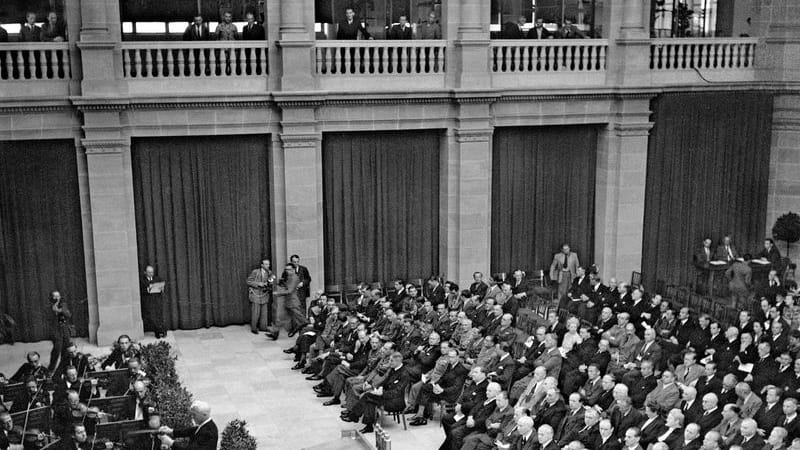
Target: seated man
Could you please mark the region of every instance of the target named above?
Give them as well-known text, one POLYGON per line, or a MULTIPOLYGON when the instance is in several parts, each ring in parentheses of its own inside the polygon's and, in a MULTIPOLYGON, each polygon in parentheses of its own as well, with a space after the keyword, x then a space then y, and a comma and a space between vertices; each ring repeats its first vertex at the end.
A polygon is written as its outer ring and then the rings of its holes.
MULTIPOLYGON (((486 391, 486 396, 485 400, 477 404, 469 411, 463 411, 460 404, 456 405, 455 413, 448 422, 451 425, 445 429, 446 438, 441 448, 451 448, 460 449, 463 444, 463 440, 469 435, 473 433, 481 433, 486 431, 486 421, 497 406, 496 399, 502 392, 500 385, 493 382, 488 384, 486 391)), ((445 424, 445 417, 442 421, 443 428, 445 424)))
POLYGON ((469 449, 482 449, 491 450, 495 441, 498 437, 499 433, 508 426, 508 424, 514 421, 514 412, 509 403, 506 392, 500 392, 495 398, 495 409, 485 420, 485 432, 474 433, 466 436, 463 443, 462 450, 469 449))
POLYGON ((147 386, 142 380, 135 381, 133 386, 135 398, 135 402, 133 411, 128 417, 129 419, 138 420, 149 420, 151 414, 156 413, 156 404, 155 400, 151 395, 147 386))
POLYGON ((77 391, 68 391, 66 397, 61 400, 56 404, 53 405, 53 423, 52 427, 55 434, 63 438, 67 438, 73 430, 75 424, 84 424, 84 418, 86 411, 85 406, 80 403, 79 397, 77 391))
POLYGON ((428 417, 431 413, 428 405, 432 402, 443 401, 447 403, 455 403, 464 386, 469 370, 461 363, 457 349, 450 349, 446 356, 448 364, 443 374, 437 377, 435 373, 423 374, 422 379, 412 386, 412 392, 417 392, 414 403, 410 404, 407 411, 416 413, 409 424, 413 426, 426 425, 428 417))
POLYGON ((93 392, 93 387, 91 382, 87 380, 79 380, 78 375, 78 371, 76 367, 70 366, 65 369, 65 375, 63 379, 55 382, 53 398, 53 403, 57 403, 66 398, 68 391, 72 390, 79 393, 80 401, 86 403, 91 397, 100 397, 99 392, 93 392))
POLYGON ((140 358, 139 346, 133 343, 128 335, 120 335, 114 345, 112 352, 101 364, 101 369, 104 370, 109 367, 116 369, 122 369, 126 367, 129 360, 133 358, 140 358))
POLYGON ((426 345, 420 345, 415 351, 412 357, 404 362, 407 367, 406 369, 412 380, 419 380, 422 374, 428 372, 434 368, 436 362, 441 355, 440 338, 440 334, 433 332, 428 336, 428 341, 426 345))
POLYGON ((37 380, 48 378, 47 369, 40 364, 40 356, 38 352, 33 351, 28 353, 26 356, 27 362, 23 364, 11 378, 10 383, 18 383, 23 382, 30 378, 33 378, 37 380))
POLYGON ((391 365, 387 375, 372 391, 365 392, 357 402, 350 409, 348 417, 349 421, 356 421, 360 416, 365 426, 360 433, 374 432, 373 426, 375 419, 376 407, 382 406, 388 411, 395 411, 402 412, 405 408, 405 392, 410 380, 407 370, 404 366, 402 356, 398 351, 391 355, 391 365))
POLYGON ((371 352, 376 352, 380 349, 381 343, 379 337, 375 336, 370 337, 365 330, 358 331, 358 340, 352 352, 346 354, 338 366, 333 369, 319 385, 314 387, 318 397, 329 396, 334 397, 330 400, 322 404, 326 406, 340 404, 340 397, 344 387, 344 383, 346 379, 352 376, 358 375, 366 366, 371 352))
POLYGON ((72 425, 55 447, 56 450, 69 450, 82 449, 86 447, 91 447, 91 445, 87 445, 88 437, 86 428, 82 423, 77 423, 72 425))
POLYGON ((341 417, 345 418, 349 417, 349 408, 356 404, 363 393, 372 389, 374 385, 378 385, 385 377, 391 367, 391 355, 395 352, 393 342, 385 342, 374 359, 371 358, 368 365, 359 375, 347 378, 345 381, 345 402, 341 417))
POLYGON ((33 378, 29 378, 26 382, 25 390, 21 391, 18 396, 14 399, 10 412, 13 413, 50 405, 48 392, 44 389, 44 385, 33 378))
POLYGON ((133 390, 133 385, 136 380, 143 380, 147 377, 145 373, 141 368, 141 364, 139 360, 134 358, 127 361, 128 369, 128 373, 117 375, 110 382, 106 394, 107 397, 129 395, 133 390))
POLYGON ((67 367, 75 367, 80 377, 84 377, 90 369, 89 364, 89 360, 87 356, 79 352, 77 346, 74 342, 71 342, 67 345, 65 357, 62 357, 59 365, 54 374, 54 378, 61 378, 65 376, 67 367))

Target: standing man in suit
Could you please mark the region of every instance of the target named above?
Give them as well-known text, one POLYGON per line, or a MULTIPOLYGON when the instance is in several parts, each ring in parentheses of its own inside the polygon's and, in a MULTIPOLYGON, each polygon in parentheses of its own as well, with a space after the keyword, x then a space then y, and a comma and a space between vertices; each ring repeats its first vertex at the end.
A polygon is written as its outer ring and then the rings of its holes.
POLYGON ((525 37, 525 33, 523 27, 526 23, 527 20, 525 16, 519 15, 516 22, 510 21, 504 24, 501 31, 501 35, 502 39, 522 39, 525 37))
POLYGON ((552 39, 553 37, 552 33, 543 26, 543 18, 537 18, 535 22, 534 27, 529 30, 527 36, 528 39, 552 39))
POLYGON ((306 301, 310 294, 310 285, 312 280, 307 267, 300 265, 300 257, 295 254, 290 257, 290 262, 295 268, 295 272, 299 279, 298 290, 298 295, 300 302, 305 310, 307 306, 306 301))
POLYGON ((154 331, 156 339, 167 336, 167 332, 163 324, 162 303, 162 291, 155 292, 153 285, 162 281, 161 279, 156 277, 153 265, 147 265, 140 279, 140 289, 143 317, 145 324, 145 329, 150 329, 154 331))
POLYGON ((392 26, 389 31, 388 35, 388 39, 393 40, 411 40, 413 37, 413 30, 411 26, 408 21, 407 16, 401 15, 399 18, 399 23, 392 26))
POLYGON ((26 14, 26 21, 21 27, 19 33, 19 42, 41 42, 41 31, 40 27, 36 25, 36 13, 29 10, 26 14))
POLYGON ((211 418, 211 411, 210 407, 207 403, 200 401, 193 401, 189 412, 194 426, 178 430, 174 430, 167 426, 163 426, 158 430, 162 434, 161 439, 162 444, 170 448, 193 450, 217 450, 218 432, 217 426, 211 418), (173 438, 188 438, 188 442, 180 443, 176 443, 173 438))
POLYGON ((732 243, 732 239, 729 234, 724 236, 721 243, 717 248, 714 257, 715 260, 724 261, 730 263, 740 256, 738 254, 732 243))
POLYGON ((251 12, 247 12, 246 17, 247 25, 245 25, 242 31, 242 40, 259 40, 263 41, 265 38, 265 31, 264 27, 255 20, 255 15, 251 12))
POLYGON ((251 272, 246 281, 249 293, 249 301, 251 305, 251 333, 257 334, 259 329, 266 330, 269 325, 270 311, 272 306, 271 297, 275 276, 271 269, 271 263, 269 259, 265 258, 261 262, 261 266, 251 272))
POLYGON ((361 21, 356 20, 354 9, 348 7, 345 11, 346 21, 338 23, 337 40, 358 40, 359 32, 364 40, 373 40, 366 27, 361 21))
POLYGON ((580 264, 576 253, 571 252, 569 244, 566 243, 562 245, 561 252, 555 254, 550 269, 550 279, 558 284, 558 295, 561 300, 565 297, 569 289, 573 279, 577 276, 577 270, 580 264))
POLYGON ((714 253, 711 247, 712 243, 712 239, 709 237, 705 237, 702 242, 702 245, 698 252, 694 256, 694 261, 696 266, 703 267, 707 267, 709 262, 714 259, 714 253))
POLYGON ((585 39, 586 35, 575 25, 574 26, 573 20, 569 18, 565 18, 563 26, 558 30, 559 38, 564 39, 585 39))
POLYGON ((194 17, 193 22, 185 30, 183 36, 183 41, 205 41, 210 40, 210 34, 208 26, 204 21, 202 15, 199 14, 194 17))
POLYGON ((428 20, 419 24, 417 28, 417 32, 418 34, 417 38, 423 40, 437 40, 442 38, 441 28, 437 21, 437 17, 435 12, 430 12, 428 16, 428 20))
POLYGON ((744 305, 750 294, 752 274, 752 270, 749 265, 750 255, 746 254, 743 261, 734 260, 731 265, 724 273, 729 280, 729 288, 731 295, 731 302, 730 306, 735 308, 738 305, 744 305))
POLYGON ((40 35, 42 42, 63 42, 67 40, 66 27, 64 23, 58 20, 58 17, 56 11, 50 11, 48 14, 47 20, 41 28, 40 35))
MULTIPOLYGON (((279 300, 277 304, 278 314, 278 322, 282 322, 290 337, 294 336, 306 323, 305 316, 301 307, 298 293, 300 280, 295 271, 295 265, 289 262, 285 267, 284 272, 276 288, 274 288, 273 295, 279 300)), ((279 326, 274 326, 267 330, 267 337, 273 340, 277 340, 280 330, 279 326)))

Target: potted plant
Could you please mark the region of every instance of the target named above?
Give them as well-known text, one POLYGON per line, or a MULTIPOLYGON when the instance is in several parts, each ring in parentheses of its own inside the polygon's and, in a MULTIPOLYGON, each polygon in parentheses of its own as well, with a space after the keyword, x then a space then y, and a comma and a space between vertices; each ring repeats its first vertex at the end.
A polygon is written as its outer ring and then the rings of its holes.
POLYGON ((221 450, 257 450, 257 441, 249 432, 246 427, 246 421, 239 419, 234 419, 227 424, 223 432, 220 447, 221 450))
POLYGON ((774 239, 786 242, 786 258, 789 258, 789 250, 791 244, 800 240, 800 214, 789 212, 777 218, 772 230, 774 239))

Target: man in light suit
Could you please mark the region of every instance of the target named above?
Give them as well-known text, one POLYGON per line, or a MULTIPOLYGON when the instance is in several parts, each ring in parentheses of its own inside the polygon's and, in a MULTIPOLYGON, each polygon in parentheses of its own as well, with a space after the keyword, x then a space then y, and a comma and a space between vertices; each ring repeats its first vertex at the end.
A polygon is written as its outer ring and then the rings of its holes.
POLYGON ((545 346, 546 350, 534 361, 534 366, 544 366, 547 371, 547 376, 553 377, 557 379, 559 378, 562 362, 562 358, 557 346, 557 338, 552 334, 547 334, 545 337, 545 346))
POLYGON ((260 267, 251 272, 246 281, 249 293, 249 299, 251 306, 251 333, 257 334, 259 329, 266 330, 269 325, 268 320, 270 304, 270 299, 275 278, 271 268, 271 263, 268 258, 262 259, 260 267))
POLYGON ((661 406, 666 411, 672 410, 674 408, 679 408, 680 404, 680 394, 678 386, 674 383, 674 376, 672 372, 666 370, 662 372, 661 380, 658 383, 655 389, 648 394, 645 400, 645 403, 654 402, 661 406))
POLYGON ((577 276, 577 270, 580 265, 577 253, 571 252, 569 244, 565 243, 562 247, 560 252, 555 254, 550 269, 550 277, 551 281, 558 283, 558 295, 559 299, 563 299, 566 295, 569 289, 573 279, 577 276))
POLYGON ((734 438, 738 435, 742 421, 742 419, 740 415, 741 411, 739 407, 733 404, 728 404, 723 407, 722 414, 722 421, 710 431, 715 431, 720 434, 723 444, 729 445, 734 438))
POLYGON ((695 386, 700 376, 704 375, 704 368, 698 364, 696 364, 696 354, 693 352, 687 352, 684 356, 684 362, 675 368, 675 374, 676 382, 681 386, 695 386))
POLYGON ((744 256, 744 261, 735 260, 726 271, 725 274, 729 281, 729 289, 731 296, 731 307, 736 307, 736 305, 744 305, 746 300, 749 298, 752 278, 752 270, 748 264, 751 258, 749 254, 744 256))
POLYGON ((738 398, 737 405, 741 410, 741 418, 753 418, 760 408, 763 402, 758 396, 753 393, 749 384, 745 382, 739 382, 734 389, 738 398))
MULTIPOLYGON (((300 280, 295 272, 295 264, 289 263, 285 265, 284 273, 273 292, 278 304, 278 321, 282 323, 286 329, 290 334, 294 334, 306 324, 305 316, 301 308, 298 293, 300 280)), ((280 331, 280 327, 270 327, 267 332, 267 337, 273 340, 277 340, 280 331)))
POLYGON ((721 244, 717 248, 714 255, 714 260, 725 261, 730 263, 736 259, 739 255, 732 243, 731 235, 725 235, 722 240, 721 244))

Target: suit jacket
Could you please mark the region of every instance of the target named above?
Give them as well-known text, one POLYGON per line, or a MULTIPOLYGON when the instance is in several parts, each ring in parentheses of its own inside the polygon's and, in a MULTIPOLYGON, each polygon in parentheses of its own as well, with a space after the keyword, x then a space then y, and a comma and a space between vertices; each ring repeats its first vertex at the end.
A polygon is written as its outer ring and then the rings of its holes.
POLYGON ((647 377, 643 377, 633 383, 629 390, 629 395, 635 408, 642 408, 648 394, 657 386, 658 382, 654 375, 647 377))
POLYGON ((354 18, 353 23, 348 23, 347 21, 343 21, 338 24, 337 36, 336 40, 357 40, 360 32, 362 35, 363 39, 368 39, 371 37, 366 27, 362 24, 360 20, 354 18))
POLYGON ((751 393, 744 401, 740 398, 737 403, 741 410, 741 416, 744 418, 753 418, 758 410, 760 409, 763 402, 755 393, 751 393))
POLYGON ((697 391, 697 396, 699 400, 704 395, 709 392, 718 393, 722 386, 721 376, 714 374, 716 375, 709 380, 705 375, 700 376, 697 383, 695 387, 697 391))
POLYGON ((714 258, 714 250, 709 247, 707 251, 706 248, 701 246, 697 251, 694 256, 694 261, 696 265, 707 266, 710 261, 714 258))
POLYGON ((643 340, 637 344, 632 354, 632 362, 639 364, 644 360, 648 360, 652 361, 657 369, 661 367, 662 353, 659 343, 653 342, 645 349, 647 342, 643 340))
POLYGON ((701 396, 698 396, 688 408, 685 400, 681 402, 680 408, 685 418, 684 423, 686 424, 695 422, 703 413, 701 396))
POLYGON ((495 399, 490 401, 481 403, 475 406, 469 415, 472 416, 475 423, 474 431, 482 432, 486 432, 486 422, 496 409, 496 403, 495 399))
POLYGON ((663 442, 667 444, 670 449, 675 449, 679 442, 683 441, 684 432, 682 428, 676 428, 671 431, 663 440, 660 440, 665 433, 667 433, 667 429, 663 429, 661 434, 657 435, 654 442, 663 442))
POLYGON ((413 30, 410 24, 405 28, 402 28, 400 24, 394 24, 390 29, 388 35, 388 39, 395 40, 409 40, 413 39, 413 30))
POLYGON ((570 281, 576 277, 577 269, 580 265, 577 254, 571 251, 567 256, 563 252, 559 252, 554 255, 554 257, 550 267, 550 279, 555 282, 561 282, 563 276, 567 276, 570 281), (567 258, 566 271, 564 267, 564 259, 567 258))
MULTIPOLYGON (((0 42, 8 42, 8 34, 6 30, 2 27, 0 27, 0 42)), ((0 437, 1 440, 3 438, 1 437, 0 437)), ((1 445, 0 448, 2 448, 1 445)))
POLYGON ((299 279, 299 281, 303 283, 303 286, 298 288, 298 295, 300 300, 302 301, 309 297, 310 293, 310 285, 312 280, 309 273, 307 267, 298 264, 296 268, 296 273, 299 279))
POLYGON ((678 343, 681 348, 685 348, 687 344, 692 337, 696 328, 696 324, 690 319, 683 323, 679 320, 676 323, 673 333, 674 337, 678 340, 678 343))
POLYGON ((248 25, 244 25, 242 32, 242 40, 264 40, 266 35, 264 27, 260 24, 256 22, 252 26, 248 25))
POLYGON ((660 417, 656 417, 653 421, 646 425, 643 421, 641 428, 640 443, 644 448, 656 441, 657 437, 664 433, 665 429, 664 421, 660 417))
POLYGON ((587 380, 584 384, 582 388, 584 392, 585 402, 587 405, 592 406, 597 403, 599 399, 603 392, 602 383, 601 379, 597 378, 595 381, 587 380))
POLYGON ((187 450, 217 450, 218 432, 216 424, 211 420, 206 423, 198 427, 190 427, 173 431, 173 436, 177 438, 188 438, 188 443, 184 448, 187 450))
POLYGON ((680 394, 678 386, 674 383, 664 386, 660 380, 655 389, 648 394, 644 402, 654 401, 663 407, 667 411, 679 406, 680 402, 680 394))
POLYGON ((405 392, 410 383, 410 376, 405 365, 397 369, 390 369, 384 379, 380 384, 383 389, 383 405, 386 410, 390 412, 395 411, 402 411, 406 408, 405 401, 405 392))
POLYGON ((703 438, 698 437, 688 443, 687 444, 683 438, 676 443, 675 450, 697 450, 701 449, 703 438))
POLYGON ((439 397, 448 403, 455 403, 464 388, 464 384, 468 374, 469 370, 460 363, 459 363, 454 366, 449 367, 439 380, 438 385, 443 388, 443 391, 439 396, 439 397))
POLYGON ((281 281, 274 286, 274 290, 273 292, 274 296, 286 296, 286 302, 299 302, 298 285, 300 281, 299 277, 295 274, 288 276, 285 282, 281 281))
POLYGON ((206 41, 211 40, 210 36, 210 32, 207 24, 203 23, 199 28, 192 22, 185 30, 183 36, 183 41, 206 41))
POLYGON ((544 27, 542 27, 539 29, 535 26, 529 30, 526 37, 529 39, 547 39, 553 36, 552 32, 551 32, 544 27), (538 31, 541 30, 541 36, 538 31))
POLYGON ((546 351, 535 360, 534 367, 538 367, 540 365, 544 366, 547 372, 547 376, 551 376, 559 380, 560 371, 562 363, 562 358, 560 353, 557 348, 553 348, 552 350, 546 351))
POLYGON ((682 384, 689 385, 699 379, 703 375, 704 371, 703 366, 696 364, 691 365, 688 369, 688 374, 687 372, 687 368, 684 364, 680 364, 682 365, 677 366, 674 372, 676 381, 682 384))
POLYGON ((611 412, 611 422, 617 438, 622 439, 627 429, 631 427, 639 427, 643 422, 645 416, 636 409, 632 407, 626 416, 619 408, 614 408, 611 412))
POLYGON ((786 416, 782 414, 778 422, 777 426, 783 427, 787 430, 788 434, 787 441, 790 442, 795 438, 800 437, 800 415, 796 415, 790 422, 786 423, 786 416))
POLYGON ((744 438, 739 434, 732 440, 730 445, 738 445, 744 450, 762 450, 765 443, 764 439, 757 434, 749 439, 747 442, 744 442, 744 438))
POLYGON ((729 262, 739 257, 739 255, 736 250, 735 246, 731 245, 729 247, 733 257, 731 258, 727 251, 724 245, 719 245, 714 253, 714 259, 716 260, 725 261, 729 262))
POLYGON ((462 412, 466 415, 470 415, 472 409, 483 402, 486 398, 486 389, 489 383, 488 378, 477 384, 471 382, 464 386, 463 390, 457 401, 462 407, 462 412))
POLYGON ((701 434, 702 435, 719 425, 722 419, 722 415, 721 414, 722 408, 718 406, 715 410, 708 414, 707 415, 705 411, 697 418, 696 423, 700 426, 701 434))
POLYGON ((622 444, 616 435, 612 434, 604 443, 603 438, 598 434, 597 438, 592 445, 586 447, 598 450, 621 450, 622 444))
POLYGON ((768 357, 762 360, 757 360, 751 373, 753 380, 750 384, 752 388, 752 391, 758 393, 765 386, 772 383, 772 381, 777 374, 778 370, 778 363, 772 357, 768 357))
POLYGON ((501 33, 502 39, 522 39, 525 37, 525 33, 522 29, 517 23, 513 22, 508 22, 502 25, 501 33))
MULTIPOLYGON (((740 428, 742 420, 741 418, 738 418, 733 421, 728 421, 724 420, 720 422, 717 426, 711 429, 718 432, 723 440, 723 443, 726 444, 730 443, 739 433, 740 428)), ((761 427, 760 423, 758 427, 761 427)))
POLYGON ((770 430, 780 423, 783 415, 781 402, 779 401, 770 408, 768 409, 769 406, 765 401, 753 417, 759 425, 759 428, 766 430, 770 430))
POLYGON ((555 430, 557 430, 560 423, 566 413, 567 409, 563 400, 559 399, 554 404, 545 403, 543 404, 543 408, 536 413, 536 417, 534 419, 534 426, 538 429, 541 425, 546 424, 550 425, 555 430))
MULTIPOLYGON (((510 450, 534 450, 538 448, 537 440, 537 436, 535 430, 531 435, 527 440, 528 441, 523 442, 523 436, 519 435, 516 436, 511 444, 510 450)), ((557 450, 557 447, 551 446, 555 443, 551 442, 546 448, 539 449, 542 450, 557 450)))
POLYGON ((65 41, 67 40, 66 29, 65 23, 61 21, 58 21, 55 26, 51 26, 49 22, 46 21, 41 28, 40 33, 40 37, 43 42, 54 42, 55 38, 60 37, 65 41))
POLYGON ((26 24, 22 24, 19 33, 19 42, 41 42, 41 28, 35 25, 29 28, 26 24))
POLYGON ((567 444, 576 438, 578 433, 583 426, 585 426, 585 408, 579 408, 578 410, 573 412, 572 410, 567 411, 558 428, 556 431, 555 437, 562 446, 567 444))

